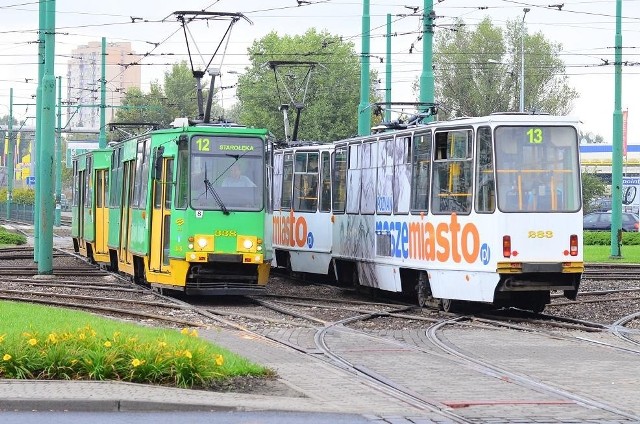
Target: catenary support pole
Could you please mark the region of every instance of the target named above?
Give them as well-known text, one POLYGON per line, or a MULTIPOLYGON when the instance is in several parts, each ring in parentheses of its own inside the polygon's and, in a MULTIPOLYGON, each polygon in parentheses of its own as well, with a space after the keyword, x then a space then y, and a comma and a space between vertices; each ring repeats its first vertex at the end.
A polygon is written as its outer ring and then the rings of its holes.
MULTIPOLYGON (((423 65, 420 77, 420 102, 427 103, 434 103, 434 78, 432 57, 433 55, 433 43, 434 23, 433 0, 424 0, 423 17, 423 65)), ((425 120, 429 121, 433 120, 433 117, 430 117, 425 120)))
POLYGON ((390 104, 392 100, 391 85, 392 66, 391 65, 391 14, 387 14, 386 37, 387 35, 386 50, 386 64, 385 91, 385 101, 387 105, 385 109, 384 119, 387 123, 391 121, 391 111, 390 104))
POLYGON ((611 188, 612 196, 611 242, 611 258, 621 258, 622 218, 622 146, 623 142, 622 137, 622 120, 621 97, 622 73, 622 39, 621 28, 622 0, 616 0, 616 23, 615 46, 615 69, 614 88, 615 94, 614 99, 613 125, 612 148, 612 184, 611 188))
POLYGON ((358 135, 369 135, 371 128, 371 110, 369 102, 370 84, 370 0, 363 0, 362 31, 361 74, 360 99, 360 103, 358 107, 358 135))
POLYGON ((15 161, 14 157, 15 145, 15 140, 13 132, 13 88, 10 88, 9 105, 8 141, 6 160, 7 177, 8 181, 7 196, 7 203, 6 216, 7 220, 11 220, 11 214, 13 194, 15 171, 15 161))
POLYGON ((34 261, 39 262, 39 257, 40 219, 40 194, 41 192, 38 179, 40 167, 39 166, 39 159, 40 147, 42 138, 41 134, 42 114, 42 82, 44 74, 45 52, 46 14, 48 1, 41 1, 39 4, 39 25, 38 48, 38 85, 36 95, 36 119, 35 140, 32 149, 32 162, 35 163, 34 174, 36 178, 35 190, 34 215, 34 261))
POLYGON ((40 188, 40 226, 38 274, 53 274, 53 221, 54 213, 53 209, 54 201, 52 194, 54 190, 54 150, 56 133, 55 122, 55 98, 56 94, 55 87, 56 83, 54 73, 55 47, 55 0, 48 0, 46 5, 45 62, 42 84, 42 118, 40 151, 38 168, 40 171, 38 184, 40 188))
POLYGON ((61 222, 61 212, 62 207, 61 203, 62 185, 62 134, 62 77, 58 76, 58 88, 57 111, 58 111, 57 116, 55 152, 55 200, 56 198, 55 207, 54 226, 60 226, 61 222))
POLYGON ((105 116, 106 112, 106 45, 106 38, 102 36, 101 72, 101 79, 100 90, 101 94, 100 107, 100 123, 99 144, 99 148, 102 149, 106 148, 107 144, 106 139, 106 120, 105 116))

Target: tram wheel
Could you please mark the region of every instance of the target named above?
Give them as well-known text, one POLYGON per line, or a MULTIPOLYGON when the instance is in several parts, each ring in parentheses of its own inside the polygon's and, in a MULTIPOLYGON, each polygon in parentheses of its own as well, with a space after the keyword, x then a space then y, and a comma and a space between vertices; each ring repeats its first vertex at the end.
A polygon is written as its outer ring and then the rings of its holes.
POLYGON ((454 309, 455 305, 455 301, 450 299, 441 299, 441 304, 442 310, 446 312, 450 312, 454 309))

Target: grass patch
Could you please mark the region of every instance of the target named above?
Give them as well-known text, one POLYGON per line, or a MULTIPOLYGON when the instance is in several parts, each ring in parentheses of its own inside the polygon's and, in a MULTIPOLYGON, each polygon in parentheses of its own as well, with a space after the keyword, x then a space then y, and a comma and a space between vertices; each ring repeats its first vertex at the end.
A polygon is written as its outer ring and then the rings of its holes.
POLYGON ((610 257, 611 253, 610 245, 584 245, 584 261, 588 263, 589 262, 618 263, 636 263, 640 262, 640 246, 638 245, 627 246, 623 245, 621 248, 621 252, 622 258, 618 259, 613 259, 610 257))
POLYGON ((22 245, 26 244, 27 240, 24 235, 8 231, 5 227, 0 226, 0 245, 22 245))
POLYGON ((205 388, 213 382, 241 376, 273 376, 273 372, 225 349, 198 338, 197 330, 185 328, 181 331, 144 327, 99 317, 85 312, 0 300, 0 377, 20 379, 71 380, 115 380, 189 388, 205 388))

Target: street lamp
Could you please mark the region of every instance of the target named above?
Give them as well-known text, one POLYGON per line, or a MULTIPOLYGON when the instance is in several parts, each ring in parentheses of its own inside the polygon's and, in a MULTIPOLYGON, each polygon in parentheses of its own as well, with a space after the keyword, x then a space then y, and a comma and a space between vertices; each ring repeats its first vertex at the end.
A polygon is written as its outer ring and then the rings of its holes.
POLYGON ((520 87, 520 112, 524 112, 524 37, 526 30, 525 24, 525 20, 526 14, 531 10, 528 8, 523 8, 523 12, 524 12, 522 21, 523 27, 521 38, 521 64, 520 87))

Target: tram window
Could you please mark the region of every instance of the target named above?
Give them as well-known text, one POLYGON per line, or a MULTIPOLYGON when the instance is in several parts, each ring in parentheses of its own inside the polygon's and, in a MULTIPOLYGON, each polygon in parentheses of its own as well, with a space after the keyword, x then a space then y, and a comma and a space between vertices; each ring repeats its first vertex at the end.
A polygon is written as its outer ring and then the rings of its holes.
POLYGON ((103 177, 104 171, 100 170, 96 172, 96 208, 102 208, 103 206, 103 177))
POLYGON ((74 160, 73 163, 73 180, 72 201, 72 206, 78 206, 78 187, 79 183, 78 172, 78 165, 76 160, 74 160))
POLYGON ((475 204, 476 212, 481 213, 492 213, 495 209, 495 186, 493 156, 493 147, 490 127, 480 127, 477 132, 477 146, 476 169, 476 189, 475 204))
POLYGON ((346 191, 347 169, 347 151, 345 146, 340 148, 336 148, 334 153, 332 155, 333 168, 332 181, 332 210, 336 213, 342 213, 345 211, 346 201, 346 191))
POLYGON ((312 212, 317 210, 318 198, 318 152, 300 152, 295 154, 295 169, 293 183, 293 194, 294 210, 299 211, 305 211, 312 212))
POLYGON ((360 144, 354 144, 349 146, 349 167, 347 171, 347 199, 346 212, 356 214, 360 213, 360 190, 361 180, 360 157, 360 144))
POLYGON ((134 190, 132 203, 132 207, 137 208, 140 206, 140 198, 142 182, 142 168, 144 160, 144 145, 141 140, 137 145, 137 152, 135 165, 136 169, 136 177, 134 180, 134 190))
POLYGON ((165 209, 171 209, 172 203, 173 172, 173 158, 166 160, 165 178, 163 180, 163 185, 165 189, 165 209))
POLYGON ((93 179, 92 158, 87 156, 86 163, 86 172, 85 176, 86 180, 85 185, 85 206, 88 208, 92 206, 93 194, 93 179))
POLYGON ((411 171, 410 156, 410 151, 411 137, 397 137, 394 141, 394 182, 393 186, 394 196, 394 213, 399 214, 408 213, 410 205, 410 175, 411 171))
MULTIPOLYGON (((186 209, 189 201, 189 191, 188 187, 189 181, 189 162, 188 143, 178 143, 177 172, 178 175, 176 187, 176 200, 175 204, 177 209, 186 209)), ((157 181, 153 183, 157 185, 157 181)))
POLYGON ((471 211, 472 167, 471 151, 472 143, 472 130, 453 130, 451 131, 443 131, 435 133, 435 141, 436 157, 433 164, 433 187, 431 199, 433 213, 458 213, 467 214, 471 211))
POLYGON ((281 203, 282 209, 290 209, 291 207, 292 192, 293 182, 293 154, 289 153, 284 156, 283 175, 281 203))
POLYGON ((412 173, 413 177, 411 186, 412 190, 412 204, 411 211, 428 211, 428 201, 430 190, 431 152, 431 133, 429 130, 427 133, 414 136, 412 161, 412 173))
POLYGON ((273 210, 280 210, 281 206, 282 192, 283 175, 282 171, 283 161, 283 153, 277 153, 274 155, 273 176, 273 210))
POLYGON ((376 202, 376 210, 378 214, 390 214, 393 210, 393 139, 378 141, 378 156, 377 179, 376 202))
POLYGON ((146 208, 147 204, 149 181, 149 167, 151 144, 150 140, 148 138, 142 141, 143 147, 143 157, 142 172, 140 178, 141 180, 140 197, 139 205, 141 209, 146 208))
POLYGON ((375 189, 376 185, 376 167, 375 162, 376 158, 375 154, 376 150, 376 144, 370 142, 366 143, 363 143, 361 148, 362 162, 362 177, 360 205, 360 212, 363 214, 371 214, 375 213, 376 201, 375 189))
POLYGON ((320 212, 327 212, 331 210, 331 176, 330 159, 330 155, 328 151, 323 151, 321 154, 321 182, 320 205, 320 212))
POLYGON ((505 212, 541 212, 574 211, 580 208, 580 197, 578 149, 577 133, 573 126, 516 126, 512 127, 502 126, 496 128, 495 135, 498 202, 498 207, 505 212))

